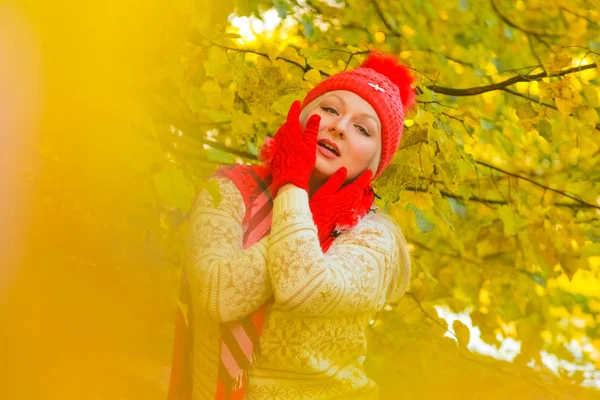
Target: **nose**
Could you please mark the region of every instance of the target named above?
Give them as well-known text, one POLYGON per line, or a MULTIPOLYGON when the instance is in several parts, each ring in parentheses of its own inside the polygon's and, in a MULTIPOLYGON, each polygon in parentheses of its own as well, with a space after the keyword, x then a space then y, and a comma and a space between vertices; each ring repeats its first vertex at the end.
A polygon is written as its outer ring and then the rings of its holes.
POLYGON ((333 126, 328 130, 333 134, 338 134, 342 139, 344 138, 344 134, 342 129, 338 126, 333 126))

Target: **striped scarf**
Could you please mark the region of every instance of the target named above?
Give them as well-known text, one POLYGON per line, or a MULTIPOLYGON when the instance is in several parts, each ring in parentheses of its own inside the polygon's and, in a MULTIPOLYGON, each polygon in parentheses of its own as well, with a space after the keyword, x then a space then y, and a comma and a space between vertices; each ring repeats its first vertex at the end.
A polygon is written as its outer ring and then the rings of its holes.
MULTIPOLYGON (((267 312, 272 299, 251 314, 239 320, 220 324, 220 357, 216 395, 214 400, 243 400, 247 384, 247 374, 258 355, 259 342, 267 312)), ((246 206, 246 212, 243 222, 244 227, 243 246, 245 250, 270 233, 273 202, 271 186, 272 178, 269 168, 259 166, 237 165, 232 167, 220 168, 214 175, 230 179, 236 186, 242 195, 246 206)), ((184 272, 182 278, 180 301, 187 306, 188 325, 180 307, 176 320, 175 339, 168 400, 191 400, 192 396, 191 360, 193 316, 190 290, 184 272)), ((334 231, 320 244, 323 252, 327 251, 334 239, 334 231)))

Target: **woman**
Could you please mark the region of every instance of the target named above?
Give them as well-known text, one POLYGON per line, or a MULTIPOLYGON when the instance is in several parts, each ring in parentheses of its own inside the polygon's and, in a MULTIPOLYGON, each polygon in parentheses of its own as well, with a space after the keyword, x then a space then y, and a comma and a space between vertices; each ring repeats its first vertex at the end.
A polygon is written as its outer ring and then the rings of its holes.
POLYGON ((414 102, 412 79, 406 68, 396 64, 393 58, 373 53, 361 67, 329 77, 310 91, 302 104, 294 102, 285 122, 273 138, 267 140, 261 152, 262 166, 237 166, 219 170, 216 174, 222 197, 217 205, 206 191, 200 193, 190 217, 190 229, 187 247, 186 285, 191 297, 189 323, 192 333, 191 377, 182 380, 183 371, 175 364, 185 358, 176 353, 169 398, 186 398, 186 381, 193 387, 192 399, 378 399, 377 385, 365 375, 363 364, 367 353, 365 331, 369 320, 392 297, 398 298, 406 289, 410 275, 410 262, 405 241, 397 225, 373 207, 373 193, 370 184, 390 163, 402 134, 404 113, 414 102))

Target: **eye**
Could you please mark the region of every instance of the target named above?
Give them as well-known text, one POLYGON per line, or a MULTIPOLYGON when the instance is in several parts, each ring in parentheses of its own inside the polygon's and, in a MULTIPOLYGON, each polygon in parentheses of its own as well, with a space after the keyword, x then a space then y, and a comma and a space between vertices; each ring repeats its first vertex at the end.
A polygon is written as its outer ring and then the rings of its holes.
POLYGON ((358 125, 355 125, 355 126, 363 135, 367 136, 371 136, 367 130, 367 129, 362 126, 358 125))
POLYGON ((334 108, 322 106, 321 109, 328 113, 338 116, 340 114, 334 108))

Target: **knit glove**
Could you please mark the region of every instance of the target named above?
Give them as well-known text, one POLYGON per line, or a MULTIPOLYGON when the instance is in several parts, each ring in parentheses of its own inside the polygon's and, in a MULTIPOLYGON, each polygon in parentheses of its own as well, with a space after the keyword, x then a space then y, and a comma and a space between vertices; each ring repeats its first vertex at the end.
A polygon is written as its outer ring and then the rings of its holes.
POLYGON ((260 158, 267 166, 271 167, 273 177, 272 190, 274 196, 282 185, 289 183, 308 191, 308 183, 316 161, 316 144, 320 121, 320 116, 312 115, 309 119, 303 132, 300 120, 301 105, 300 101, 295 101, 290 108, 286 121, 279 129, 273 138, 267 138, 261 151, 260 158))
POLYGON ((310 199, 309 203, 315 224, 318 230, 319 239, 322 244, 329 240, 336 231, 354 226, 369 210, 373 202, 374 194, 370 184, 373 174, 371 170, 364 171, 354 182, 342 187, 348 174, 346 168, 342 166, 328 180, 310 199))

